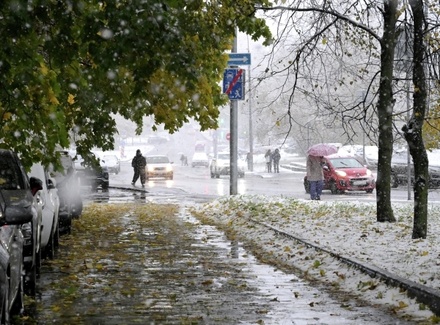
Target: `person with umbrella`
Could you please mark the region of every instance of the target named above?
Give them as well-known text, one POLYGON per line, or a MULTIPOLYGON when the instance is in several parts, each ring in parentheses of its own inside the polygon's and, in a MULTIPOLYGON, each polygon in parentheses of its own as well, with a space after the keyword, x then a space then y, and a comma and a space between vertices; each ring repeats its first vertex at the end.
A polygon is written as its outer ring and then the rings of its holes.
POLYGON ((329 155, 336 153, 338 151, 337 147, 329 144, 317 144, 307 149, 307 161, 306 165, 307 173, 307 180, 310 186, 310 196, 312 200, 319 200, 322 193, 324 182, 324 177, 323 166, 325 162, 323 157, 329 155))
POLYGON ((307 158, 306 168, 307 170, 307 181, 309 182, 310 194, 311 200, 319 200, 322 193, 323 187, 324 175, 322 166, 324 161, 322 156, 314 156, 308 155, 307 158))

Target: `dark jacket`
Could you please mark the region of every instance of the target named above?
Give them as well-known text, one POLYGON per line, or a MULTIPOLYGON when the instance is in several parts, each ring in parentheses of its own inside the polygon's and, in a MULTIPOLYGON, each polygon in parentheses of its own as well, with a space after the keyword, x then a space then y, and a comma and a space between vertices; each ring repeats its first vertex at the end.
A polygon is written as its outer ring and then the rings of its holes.
POLYGON ((133 157, 132 163, 132 167, 139 170, 146 167, 147 163, 146 164, 146 159, 139 151, 139 154, 138 152, 134 158, 133 157))
POLYGON ((272 161, 273 159, 274 163, 278 164, 280 160, 281 156, 278 149, 276 149, 273 154, 272 157, 272 161))

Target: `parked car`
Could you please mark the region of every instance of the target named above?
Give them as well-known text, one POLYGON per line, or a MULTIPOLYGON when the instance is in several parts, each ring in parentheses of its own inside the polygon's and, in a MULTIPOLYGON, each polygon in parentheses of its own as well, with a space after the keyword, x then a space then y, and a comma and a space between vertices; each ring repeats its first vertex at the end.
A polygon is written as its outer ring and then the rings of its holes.
POLYGON ((31 221, 35 213, 33 206, 33 197, 29 190, 20 190, 16 189, 11 191, 9 186, 3 177, 4 165, 0 161, 0 265, 0 314, 1 324, 9 324, 12 316, 19 315, 23 308, 23 294, 24 290, 23 267, 23 252, 24 238, 21 229, 21 225, 31 221))
MULTIPOLYGON (((393 153, 391 164, 391 186, 395 188, 400 185, 404 185, 408 183, 408 156, 406 150, 400 150, 393 153)), ((440 188, 440 150, 435 150, 427 153, 429 162, 428 170, 429 174, 429 188, 440 188)), ((414 168, 412 159, 410 156, 410 162, 409 166, 410 170, 411 183, 415 182, 414 181, 414 168)))
POLYGON ((83 206, 80 187, 80 182, 73 160, 68 151, 59 151, 60 157, 60 161, 62 168, 59 170, 55 170, 53 166, 49 166, 49 175, 55 179, 55 184, 58 191, 59 203, 59 233, 62 234, 71 232, 71 228, 72 218, 79 218, 82 212, 83 206))
MULTIPOLYGON (((100 187, 104 191, 108 191, 109 185, 109 174, 108 167, 102 163, 98 165, 87 162, 81 156, 77 154, 74 158, 75 166, 76 171, 77 171, 81 186, 90 186, 93 191, 97 191, 100 187)), ((94 156, 92 152, 91 155, 94 156)))
POLYGON ((363 164, 370 168, 374 169, 377 168, 378 162, 378 147, 369 145, 365 146, 361 145, 345 145, 338 149, 338 154, 342 155, 346 155, 353 156, 363 164))
MULTIPOLYGON (((22 257, 24 268, 24 282, 23 288, 25 293, 31 296, 35 296, 36 290, 37 272, 38 274, 41 264, 41 233, 42 217, 38 210, 39 206, 37 200, 33 195, 42 189, 42 181, 34 177, 29 178, 22 165, 20 160, 16 154, 10 150, 0 149, 0 188, 4 197, 16 212, 21 211, 26 214, 26 220, 21 227, 21 231, 23 238, 23 252, 22 257)), ((16 215, 17 219, 20 216, 16 215)))
POLYGON ((163 155, 146 155, 147 167, 147 179, 154 178, 163 178, 173 180, 173 168, 172 163, 167 156, 163 155))
MULTIPOLYGON (((323 166, 324 176, 324 185, 323 189, 330 190, 332 194, 343 193, 347 191, 365 191, 368 193, 372 193, 375 188, 376 184, 372 171, 362 164, 354 157, 336 154, 324 157, 325 162, 323 166)), ((304 178, 304 185, 306 193, 310 193, 309 183, 306 175, 304 178)))
POLYGON ((41 245, 43 257, 53 259, 55 253, 55 249, 59 242, 59 210, 60 204, 55 179, 51 177, 46 169, 41 164, 37 163, 30 168, 29 177, 36 177, 42 181, 42 189, 35 194, 42 216, 41 245))
POLYGON ((109 174, 110 173, 118 174, 120 171, 120 162, 119 158, 115 155, 106 154, 102 156, 101 159, 103 165, 107 166, 109 174))
MULTIPOLYGON (((218 178, 222 175, 230 175, 230 152, 219 152, 216 157, 213 158, 210 165, 210 172, 211 178, 218 178)), ((243 178, 245 175, 245 163, 242 159, 238 159, 237 164, 237 169, 238 177, 243 178)))
POLYGON ((193 168, 196 167, 204 167, 208 168, 209 166, 209 159, 206 153, 204 152, 195 152, 193 156, 191 161, 191 165, 193 168))

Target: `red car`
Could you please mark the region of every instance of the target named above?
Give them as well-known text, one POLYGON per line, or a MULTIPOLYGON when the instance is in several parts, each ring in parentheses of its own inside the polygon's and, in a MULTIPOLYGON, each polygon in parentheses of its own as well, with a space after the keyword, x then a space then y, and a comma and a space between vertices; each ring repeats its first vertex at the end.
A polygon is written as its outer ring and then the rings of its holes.
MULTIPOLYGON (((343 156, 337 154, 324 157, 326 163, 323 165, 324 173, 324 190, 330 190, 333 195, 334 194, 343 193, 347 191, 365 191, 368 193, 372 193, 376 186, 375 179, 370 169, 360 163, 356 158, 349 156, 343 156)), ((309 183, 307 180, 307 175, 304 178, 304 186, 307 194, 309 191, 309 183)))

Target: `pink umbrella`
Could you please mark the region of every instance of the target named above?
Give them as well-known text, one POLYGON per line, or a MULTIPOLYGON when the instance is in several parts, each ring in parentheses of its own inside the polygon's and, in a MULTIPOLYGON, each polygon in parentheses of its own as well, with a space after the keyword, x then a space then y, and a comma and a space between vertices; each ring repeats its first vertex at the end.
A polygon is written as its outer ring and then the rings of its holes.
POLYGON ((335 146, 330 144, 320 143, 321 144, 316 144, 312 146, 307 150, 307 154, 311 156, 327 156, 338 152, 338 148, 335 146))

